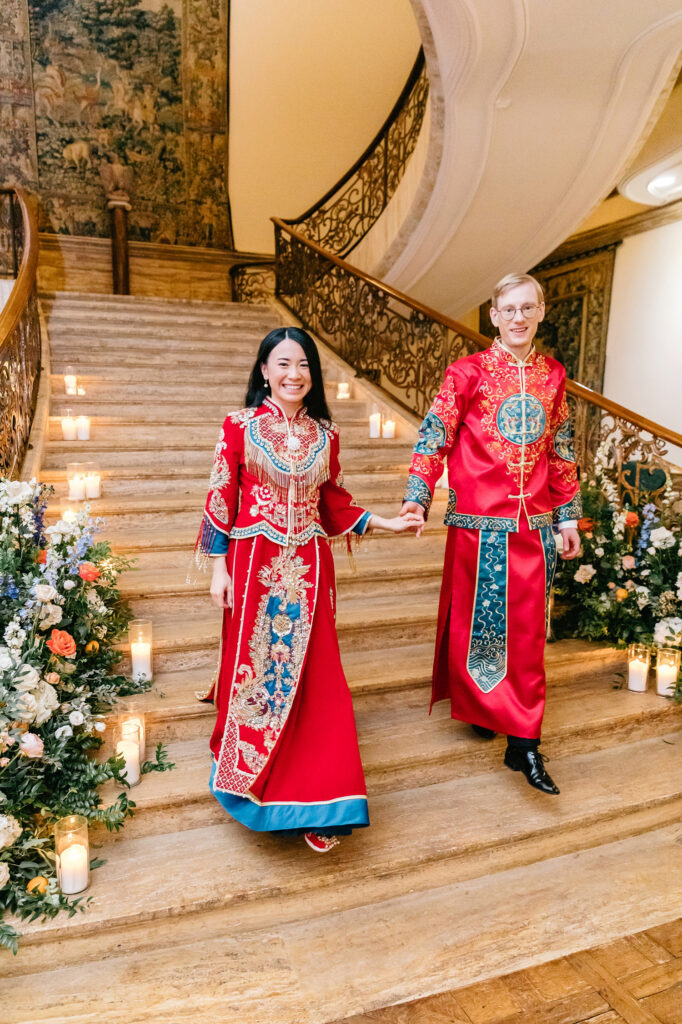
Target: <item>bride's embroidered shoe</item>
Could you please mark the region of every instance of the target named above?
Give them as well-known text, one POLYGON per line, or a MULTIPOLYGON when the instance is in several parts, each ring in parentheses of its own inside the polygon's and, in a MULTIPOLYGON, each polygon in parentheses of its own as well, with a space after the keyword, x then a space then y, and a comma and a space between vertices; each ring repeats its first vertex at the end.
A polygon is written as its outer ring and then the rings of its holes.
POLYGON ((340 840, 335 836, 322 836, 312 832, 304 833, 304 840, 311 849, 318 853, 326 853, 330 851, 339 844, 340 840))

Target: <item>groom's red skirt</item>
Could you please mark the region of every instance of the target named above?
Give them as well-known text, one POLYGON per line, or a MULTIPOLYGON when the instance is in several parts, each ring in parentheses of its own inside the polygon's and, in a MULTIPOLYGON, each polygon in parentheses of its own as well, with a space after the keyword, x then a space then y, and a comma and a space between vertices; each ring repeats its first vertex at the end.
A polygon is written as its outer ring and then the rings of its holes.
POLYGON ((459 527, 449 527, 441 592, 433 678, 432 704, 449 697, 452 717, 518 737, 539 738, 545 702, 544 648, 547 628, 549 596, 557 554, 550 526, 531 530, 523 520, 518 533, 498 534, 459 527))

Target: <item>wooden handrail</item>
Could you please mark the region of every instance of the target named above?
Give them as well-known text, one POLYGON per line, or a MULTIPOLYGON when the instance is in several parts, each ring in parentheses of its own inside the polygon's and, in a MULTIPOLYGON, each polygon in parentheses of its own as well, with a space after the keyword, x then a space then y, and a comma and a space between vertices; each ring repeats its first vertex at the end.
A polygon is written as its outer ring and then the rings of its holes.
MULTIPOLYGON (((271 222, 295 239, 317 253, 327 261, 380 290, 386 295, 392 298, 465 338, 483 350, 492 344, 491 339, 403 293, 384 282, 375 278, 343 259, 327 251, 307 238, 282 219, 273 217, 271 222)), ((578 382, 568 378, 566 388, 569 394, 599 408, 612 415, 626 420, 641 430, 661 438, 669 444, 682 448, 682 434, 646 418, 619 404, 578 382)))
POLYGON ((22 213, 24 233, 22 258, 17 277, 4 308, 0 312, 0 351, 14 331, 28 303, 36 282, 39 248, 36 201, 20 187, 0 188, 0 194, 15 194, 18 198, 22 213))

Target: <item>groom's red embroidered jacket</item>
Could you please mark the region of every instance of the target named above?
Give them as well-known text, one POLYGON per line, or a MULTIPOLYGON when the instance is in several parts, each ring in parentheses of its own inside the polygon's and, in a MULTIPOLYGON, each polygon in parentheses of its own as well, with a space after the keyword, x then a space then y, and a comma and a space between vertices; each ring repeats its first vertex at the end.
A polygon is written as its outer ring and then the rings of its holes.
POLYGON ((517 532, 522 515, 532 530, 551 523, 574 526, 582 511, 568 408, 565 395, 565 370, 559 362, 532 349, 524 361, 520 361, 497 339, 489 349, 458 360, 449 366, 442 386, 422 424, 412 460, 405 500, 418 502, 428 513, 435 487, 447 460, 449 499, 445 519, 447 525, 475 529, 517 532))

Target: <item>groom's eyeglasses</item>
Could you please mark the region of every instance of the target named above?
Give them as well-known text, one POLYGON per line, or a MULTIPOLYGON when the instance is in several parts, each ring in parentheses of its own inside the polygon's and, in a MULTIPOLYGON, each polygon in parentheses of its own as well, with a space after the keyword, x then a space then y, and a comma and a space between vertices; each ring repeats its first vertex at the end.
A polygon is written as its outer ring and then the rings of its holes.
POLYGON ((537 317, 539 310, 539 305, 527 303, 519 307, 515 307, 510 305, 504 306, 497 310, 505 321, 511 321, 514 317, 518 309, 526 320, 530 320, 537 317))

